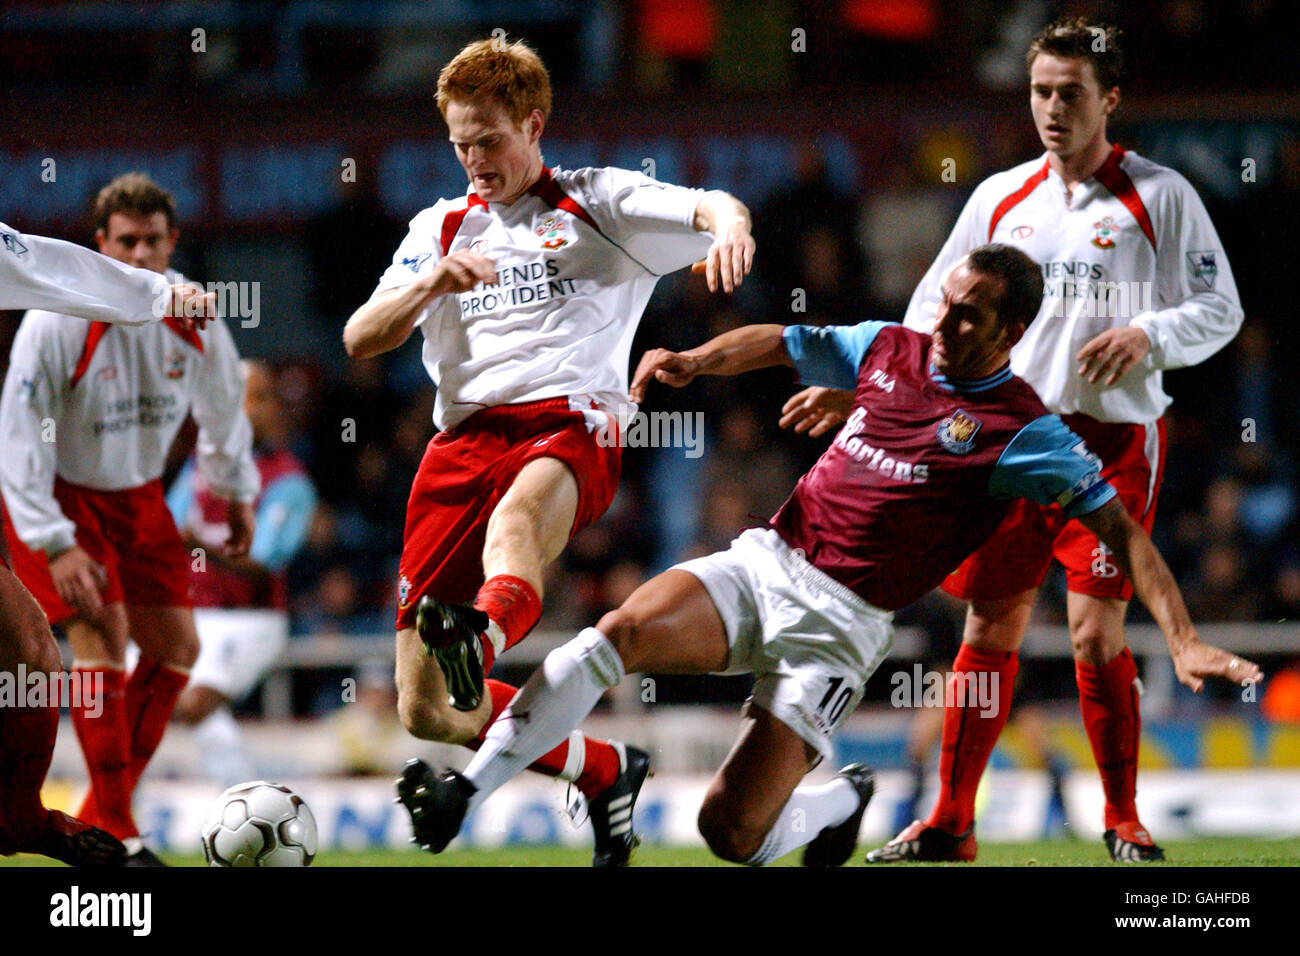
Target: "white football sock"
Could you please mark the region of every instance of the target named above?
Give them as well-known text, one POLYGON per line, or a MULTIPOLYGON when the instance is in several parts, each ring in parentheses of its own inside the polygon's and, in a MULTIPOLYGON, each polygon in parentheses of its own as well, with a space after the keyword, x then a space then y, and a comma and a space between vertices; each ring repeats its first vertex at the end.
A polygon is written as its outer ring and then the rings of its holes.
POLYGON ((470 803, 471 810, 498 788, 563 741, 592 710, 606 690, 617 685, 624 677, 623 664, 616 650, 598 630, 588 627, 573 640, 551 652, 489 729, 482 745, 463 773, 478 789, 470 803))
POLYGON ((256 779, 256 773, 245 749, 240 729, 229 709, 222 705, 197 724, 194 729, 195 740, 200 750, 202 763, 206 773, 224 787, 256 779))
POLYGON ((859 793, 845 777, 838 777, 828 784, 812 787, 805 786, 796 789, 761 846, 746 863, 753 866, 762 866, 811 841, 824 829, 844 822, 859 808, 859 793))

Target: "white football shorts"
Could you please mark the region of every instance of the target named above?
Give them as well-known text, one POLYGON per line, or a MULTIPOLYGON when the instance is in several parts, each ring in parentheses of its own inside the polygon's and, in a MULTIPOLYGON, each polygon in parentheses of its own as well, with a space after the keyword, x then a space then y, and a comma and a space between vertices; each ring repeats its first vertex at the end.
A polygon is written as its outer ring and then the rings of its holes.
POLYGON ((867 680, 888 654, 893 642, 892 612, 880 610, 806 561, 772 529, 751 529, 738 536, 728 550, 674 566, 695 575, 706 588, 722 619, 730 650, 727 674, 752 672, 756 678, 751 700, 786 724, 824 757, 832 756, 831 736, 861 700, 867 680))

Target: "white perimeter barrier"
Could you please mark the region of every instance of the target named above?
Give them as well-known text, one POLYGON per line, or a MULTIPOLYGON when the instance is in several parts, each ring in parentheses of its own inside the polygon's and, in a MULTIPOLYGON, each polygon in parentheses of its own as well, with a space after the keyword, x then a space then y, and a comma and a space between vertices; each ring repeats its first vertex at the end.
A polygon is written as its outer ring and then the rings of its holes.
MULTIPOLYGON (((1140 781, 1139 805, 1144 822, 1163 840, 1232 835, 1300 837, 1300 770, 1255 770, 1243 771, 1143 771, 1140 781)), ((305 778, 280 780, 302 795, 317 817, 323 850, 409 846, 409 821, 402 808, 393 804, 392 780, 384 778, 336 779, 305 778)), ((456 844, 463 847, 502 847, 525 844, 591 845, 589 825, 575 831, 564 812, 565 785, 532 776, 518 779, 499 791, 468 821, 468 831, 456 844)), ((221 787, 190 781, 145 780, 136 797, 138 827, 162 847, 181 852, 198 852, 201 825, 221 787)), ((1014 842, 1040 839, 1049 801, 1046 775, 1029 771, 992 772, 981 795, 978 831, 981 842, 1014 842)), ((637 827, 647 842, 675 845, 701 844, 694 822, 709 779, 706 775, 667 774, 648 780, 637 805, 637 827)), ((881 843, 891 836, 897 806, 910 787, 905 772, 879 773, 877 791, 863 823, 863 844, 881 843)), ((1073 773, 1066 790, 1067 814, 1079 837, 1091 840, 1101 836, 1102 794, 1094 773, 1073 773)), ((826 780, 830 773, 819 770, 812 779, 826 780)), ((80 797, 79 792, 62 787, 65 796, 80 797)))

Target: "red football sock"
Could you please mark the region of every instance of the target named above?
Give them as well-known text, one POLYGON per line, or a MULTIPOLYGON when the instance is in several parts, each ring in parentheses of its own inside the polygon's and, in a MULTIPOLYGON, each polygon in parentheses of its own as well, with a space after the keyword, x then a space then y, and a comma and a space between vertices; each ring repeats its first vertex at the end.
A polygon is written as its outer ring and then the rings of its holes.
POLYGON ((69 704, 72 721, 82 747, 90 778, 91 790, 77 816, 84 821, 101 827, 120 839, 138 836, 131 814, 130 805, 133 786, 129 759, 130 745, 126 720, 124 678, 123 672, 113 668, 85 668, 74 666, 73 673, 79 676, 82 692, 81 706, 72 700, 69 704))
POLYGON ((1100 774, 1105 798, 1105 829, 1113 829, 1121 823, 1138 820, 1136 805, 1136 777, 1140 730, 1139 698, 1137 666, 1127 646, 1119 655, 1100 667, 1076 661, 1076 680, 1080 693, 1080 704, 1084 724, 1100 774))
MULTIPOLYGON (((544 775, 569 780, 589 799, 597 795, 614 783, 621 769, 618 753, 608 742, 589 739, 582 734, 583 751, 575 754, 570 762, 570 747, 573 737, 553 749, 530 765, 529 769, 544 775)), ((486 679, 485 684, 491 694, 491 717, 480 731, 477 738, 466 745, 477 751, 485 738, 489 728, 506 708, 517 692, 517 688, 494 679, 486 679)))
POLYGON ((484 673, 489 672, 497 654, 513 646, 523 639, 539 620, 541 615, 541 601, 535 590, 526 580, 512 575, 500 574, 488 579, 480 589, 474 603, 475 608, 484 612, 502 630, 504 641, 499 649, 493 647, 491 641, 483 641, 484 659, 484 673))
POLYGON ((955 834, 965 833, 974 823, 976 790, 997 740, 1008 718, 1014 681, 1018 668, 1018 654, 1014 652, 983 651, 963 643, 954 661, 952 680, 966 674, 970 692, 955 692, 952 706, 946 707, 942 735, 939 798, 927 824, 955 834), (984 680, 996 680, 997 711, 986 717, 976 700, 974 691, 982 674, 989 674, 984 680))
POLYGON ((133 788, 159 745, 180 694, 188 682, 189 676, 142 653, 136 667, 126 685, 126 721, 130 731, 130 762, 133 788))
MULTIPOLYGON (((46 828, 49 812, 41 802, 40 789, 49 768, 57 732, 59 716, 57 690, 56 686, 48 706, 33 706, 0 707, 0 854, 10 854, 27 845, 46 828)), ((16 688, 19 694, 26 688, 16 688)))

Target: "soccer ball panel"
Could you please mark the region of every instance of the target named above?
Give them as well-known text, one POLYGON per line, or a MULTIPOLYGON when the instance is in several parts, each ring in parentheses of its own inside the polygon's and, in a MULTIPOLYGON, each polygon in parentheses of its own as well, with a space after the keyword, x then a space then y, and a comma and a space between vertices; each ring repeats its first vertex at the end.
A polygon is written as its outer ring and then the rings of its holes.
POLYGON ((309 866, 318 849, 318 836, 314 817, 304 801, 290 789, 278 784, 256 781, 231 787, 217 799, 201 834, 205 856, 211 866, 309 866))
POLYGON ((235 830, 250 818, 249 808, 244 800, 236 798, 226 803, 220 814, 220 824, 224 829, 235 830))

